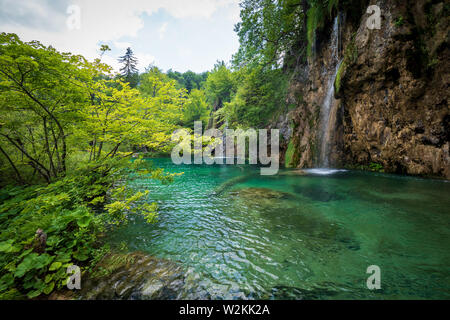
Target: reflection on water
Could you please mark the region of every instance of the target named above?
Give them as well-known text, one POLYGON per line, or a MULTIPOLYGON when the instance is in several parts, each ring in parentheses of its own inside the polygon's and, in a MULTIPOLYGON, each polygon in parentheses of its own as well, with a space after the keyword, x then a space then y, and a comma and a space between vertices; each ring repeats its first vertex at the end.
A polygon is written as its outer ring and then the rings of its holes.
POLYGON ((173 172, 185 172, 173 184, 166 186, 150 180, 136 180, 135 187, 152 190, 149 199, 158 201, 160 209, 159 223, 150 226, 139 217, 133 217, 131 222, 111 235, 112 243, 127 242, 130 251, 143 251, 153 256, 178 262, 186 271, 182 298, 342 299, 363 298, 387 299, 410 298, 450 298, 450 227, 450 184, 445 181, 429 180, 393 175, 347 171, 324 172, 319 170, 306 170, 306 174, 283 174, 283 169, 278 176, 260 176, 257 168, 246 166, 173 165, 169 159, 156 159, 155 164, 173 172), (366 270, 369 265, 378 265, 381 269, 381 290, 371 291, 366 288, 366 270))

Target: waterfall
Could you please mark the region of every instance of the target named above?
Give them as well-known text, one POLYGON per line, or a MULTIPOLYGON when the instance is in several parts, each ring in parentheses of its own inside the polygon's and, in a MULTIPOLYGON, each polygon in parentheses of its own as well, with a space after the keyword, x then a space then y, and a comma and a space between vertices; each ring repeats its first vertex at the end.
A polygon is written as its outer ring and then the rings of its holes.
POLYGON ((319 163, 321 167, 329 167, 330 140, 333 136, 333 132, 335 123, 336 109, 334 106, 336 105, 334 95, 334 84, 340 65, 342 61, 339 61, 339 14, 334 21, 330 42, 331 48, 331 67, 328 71, 327 91, 321 107, 321 121, 320 134, 321 140, 320 159, 319 163))

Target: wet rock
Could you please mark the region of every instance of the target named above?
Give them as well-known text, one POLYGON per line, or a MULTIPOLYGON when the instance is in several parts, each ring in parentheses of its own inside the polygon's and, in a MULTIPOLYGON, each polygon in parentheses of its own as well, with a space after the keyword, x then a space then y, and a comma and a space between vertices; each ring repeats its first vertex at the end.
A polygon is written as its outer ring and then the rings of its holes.
POLYGON ((300 194, 309 198, 314 201, 324 202, 340 200, 344 198, 343 197, 338 195, 337 193, 329 192, 319 187, 309 187, 293 186, 294 189, 296 193, 300 194))
POLYGON ((62 290, 60 291, 55 291, 51 293, 48 297, 48 300, 71 300, 75 299, 75 292, 70 290, 62 290))
POLYGON ((299 169, 295 169, 295 170, 282 171, 277 175, 281 175, 296 176, 302 176, 308 174, 303 170, 299 169))
MULTIPOLYGON (((335 126, 330 143, 330 165, 338 167, 343 165, 368 166, 372 162, 381 164, 386 172, 437 176, 450 179, 450 154, 449 127, 450 111, 448 103, 450 92, 448 88, 450 67, 449 51, 450 17, 443 1, 430 2, 425 0, 407 1, 381 0, 376 2, 382 13, 381 30, 369 30, 366 25, 368 15, 364 14, 354 18, 359 19, 359 23, 351 23, 345 18, 340 28, 340 45, 339 60, 345 59, 339 74, 340 83, 336 98, 336 113, 331 120, 335 126)), ((297 107, 288 113, 292 121, 292 132, 288 136, 294 148, 293 165, 297 167, 315 167, 320 151, 320 109, 326 93, 327 81, 334 73, 333 62, 336 58, 332 54, 334 48, 328 35, 321 39, 314 57, 309 65, 297 65, 289 86, 287 101, 297 107)), ((287 150, 288 142, 281 145, 283 151, 287 150)), ((272 125, 278 129, 280 121, 272 125)), ((356 10, 365 11, 361 1, 361 8, 356 10)), ((324 30, 331 29, 330 23, 324 30)))
POLYGON ((128 254, 112 254, 107 256, 100 262, 92 273, 87 275, 82 275, 88 279, 83 280, 80 298, 86 299, 177 299, 182 291, 184 286, 184 271, 182 267, 171 261, 152 257, 139 252, 128 254))
POLYGON ((244 188, 230 192, 230 194, 246 199, 255 200, 267 199, 271 200, 282 199, 292 199, 293 195, 289 193, 285 192, 277 191, 271 189, 265 188, 244 188))

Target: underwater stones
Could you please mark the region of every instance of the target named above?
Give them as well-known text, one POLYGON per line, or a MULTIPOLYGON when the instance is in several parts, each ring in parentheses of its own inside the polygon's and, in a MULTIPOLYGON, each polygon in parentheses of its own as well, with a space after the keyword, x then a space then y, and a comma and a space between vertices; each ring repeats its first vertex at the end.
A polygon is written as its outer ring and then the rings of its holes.
POLYGON ((169 300, 178 299, 180 294, 183 290, 184 284, 183 280, 177 277, 169 279, 162 279, 152 278, 147 281, 142 288, 141 292, 140 299, 153 300, 169 300))
POLYGON ((111 254, 102 259, 91 274, 87 275, 87 279, 83 281, 82 289, 80 295, 84 299, 176 299, 184 284, 184 273, 182 268, 178 265, 168 260, 154 258, 139 252, 127 254, 111 254))
POLYGON ((235 195, 241 197, 241 198, 258 200, 259 199, 287 199, 292 198, 294 197, 290 194, 285 192, 277 191, 271 189, 263 188, 256 188, 250 187, 252 188, 245 188, 237 190, 231 192, 232 195, 235 195))
POLYGON ((223 183, 217 188, 215 189, 214 193, 215 195, 219 195, 236 184, 239 183, 243 182, 255 176, 255 173, 249 173, 251 174, 240 175, 231 179, 230 179, 223 183))
POLYGON ((331 192, 326 191, 319 187, 310 186, 306 187, 294 186, 293 187, 296 193, 300 194, 309 198, 312 200, 322 202, 341 200, 343 197, 338 195, 337 193, 331 192))
POLYGON ((323 250, 334 252, 344 249, 355 250, 359 250, 360 244, 353 231, 329 219, 323 215, 313 206, 299 202, 298 203, 292 202, 289 207, 283 201, 272 205, 271 210, 262 211, 261 217, 270 221, 269 225, 272 232, 277 234, 284 235, 294 229, 299 239, 303 239, 300 244, 309 250, 316 252, 323 252, 323 250), (290 226, 286 229, 282 226, 290 226))
POLYGON ((340 237, 342 238, 338 238, 338 241, 344 244, 349 250, 353 250, 355 251, 360 249, 360 245, 358 241, 356 241, 356 239, 352 237, 340 237))

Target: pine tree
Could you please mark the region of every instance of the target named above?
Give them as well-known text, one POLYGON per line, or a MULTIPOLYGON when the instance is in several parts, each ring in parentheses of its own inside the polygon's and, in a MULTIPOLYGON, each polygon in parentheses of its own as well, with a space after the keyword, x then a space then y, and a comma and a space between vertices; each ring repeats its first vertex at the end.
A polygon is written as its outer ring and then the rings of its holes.
POLYGON ((138 78, 138 70, 136 67, 137 64, 137 60, 134 55, 132 49, 128 47, 124 56, 121 56, 118 60, 123 66, 120 70, 122 76, 123 76, 124 80, 128 82, 129 83, 131 87, 136 87, 138 78))

